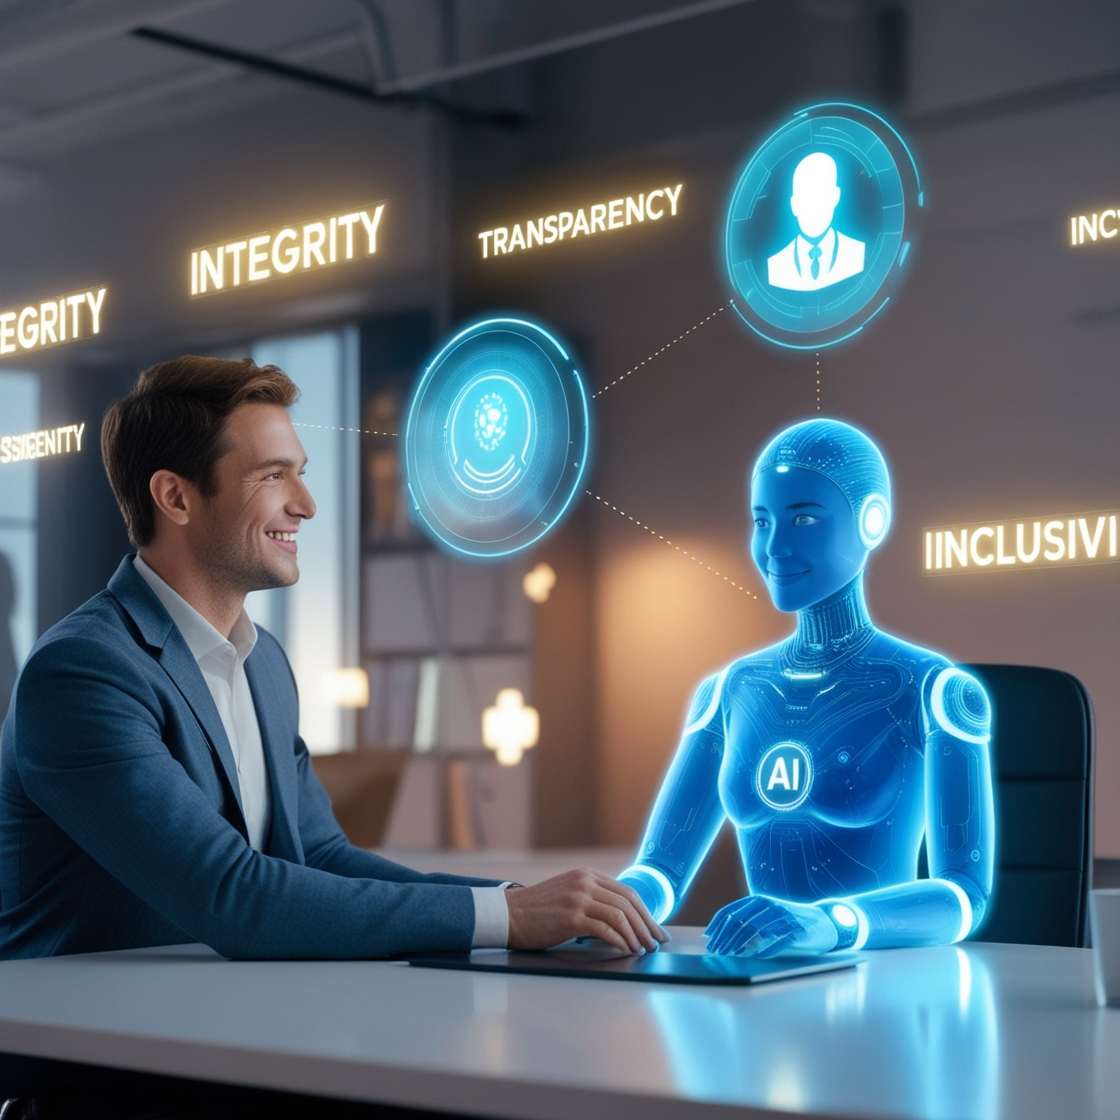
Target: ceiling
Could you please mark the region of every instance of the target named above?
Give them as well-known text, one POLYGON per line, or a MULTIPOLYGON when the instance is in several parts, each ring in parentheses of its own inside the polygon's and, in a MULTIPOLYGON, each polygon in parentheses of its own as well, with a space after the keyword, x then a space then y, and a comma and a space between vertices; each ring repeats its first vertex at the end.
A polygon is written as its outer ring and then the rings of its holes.
MULTIPOLYGON (((446 82, 496 71, 533 58, 747 3, 751 0, 566 0, 565 4, 525 3, 506 0, 217 0, 0 0, 0 163, 12 174, 56 153, 99 143, 117 135, 162 128, 169 113, 181 118, 185 99, 200 113, 218 113, 281 82, 300 81, 299 74, 268 74, 242 61, 208 54, 204 48, 247 53, 262 64, 278 63, 299 69, 310 84, 316 74, 334 83, 336 94, 402 99, 440 99, 450 111, 463 102, 462 86, 449 92, 446 82), (174 35, 178 43, 153 41, 152 35, 174 35)), ((500 103, 484 110, 511 110, 500 103)))

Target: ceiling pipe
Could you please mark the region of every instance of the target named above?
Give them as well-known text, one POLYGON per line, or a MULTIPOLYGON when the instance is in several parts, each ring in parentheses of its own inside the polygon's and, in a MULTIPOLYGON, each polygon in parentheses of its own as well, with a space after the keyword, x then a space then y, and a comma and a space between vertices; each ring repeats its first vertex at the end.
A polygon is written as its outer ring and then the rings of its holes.
POLYGON ((439 95, 371 90, 366 83, 358 82, 323 71, 314 70, 287 62, 274 56, 263 55, 165 30, 145 26, 133 29, 131 33, 134 37, 213 60, 227 62, 280 79, 302 84, 325 92, 349 97, 382 106, 411 107, 428 106, 467 123, 488 125, 503 128, 516 127, 526 122, 523 115, 506 110, 477 109, 451 101, 439 95))
POLYGON ((370 87, 373 92, 379 92, 385 83, 396 80, 398 75, 390 28, 383 10, 377 0, 352 0, 359 10, 361 25, 361 43, 366 59, 370 80, 370 87))
POLYGON ((621 21, 597 28, 554 38, 541 43, 498 53, 484 58, 441 67, 435 70, 403 78, 382 87, 382 93, 397 93, 412 92, 443 83, 476 76, 499 69, 570 51, 750 3, 755 0, 699 0, 669 10, 621 21))
MULTIPOLYGON (((60 109, 33 114, 8 127, 0 127, 0 144, 7 148, 17 147, 24 141, 41 141, 48 138, 64 142, 70 134, 84 134, 95 124, 115 115, 125 117, 171 98, 179 98, 227 83, 244 80, 246 73, 242 68, 217 62, 202 69, 108 94, 60 109)), ((293 61, 308 61, 330 55, 353 47, 353 31, 349 30, 318 37, 282 51, 280 57, 293 61)))
POLYGON ((33 18, 20 21, 6 15, 4 32, 0 39, 0 68, 36 63, 79 49, 86 50, 98 42, 124 35, 141 23, 170 21, 226 5, 230 0, 87 0, 60 10, 50 10, 47 16, 38 11, 33 18))

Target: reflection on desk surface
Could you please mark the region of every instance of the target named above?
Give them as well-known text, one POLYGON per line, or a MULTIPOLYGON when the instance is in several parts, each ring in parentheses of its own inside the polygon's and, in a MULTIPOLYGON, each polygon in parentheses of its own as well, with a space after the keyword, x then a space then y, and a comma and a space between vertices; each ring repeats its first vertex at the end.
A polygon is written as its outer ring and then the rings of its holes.
POLYGON ((846 1078, 878 1086, 886 1100, 901 1095, 915 1102, 921 1115, 948 1117, 997 1114, 999 1038, 991 976, 983 957, 953 946, 904 977, 881 977, 862 966, 819 978, 819 982, 784 986, 781 998, 768 1000, 764 1030, 757 1017, 739 1015, 740 1005, 717 989, 698 993, 681 989, 650 991, 650 1001, 677 1085, 685 1094, 727 1099, 763 1089, 766 1104, 775 1109, 800 1110, 835 1093, 836 1061, 825 1062, 806 1048, 821 1044, 820 1032, 806 1027, 812 1022, 824 1027, 832 1045, 846 1052, 846 1078), (859 1035, 859 1046, 845 1046, 859 1035))
MULTIPOLYGON (((420 969, 392 961, 227 961, 200 945, 0 963, 0 1049, 186 1076, 225 1078, 266 1087, 384 1101, 390 1083, 398 1104, 453 1112, 463 1107, 465 1084, 476 1112, 534 1118, 594 1114, 697 1118, 707 1105, 732 1106, 746 1116, 792 1111, 806 1116, 919 1118, 923 1120, 1115 1120, 1120 1091, 1120 1011, 1096 1007, 1090 952, 1081 949, 966 943, 958 946, 864 952, 859 967, 752 987, 701 988, 420 969)), ((703 951, 699 927, 672 927, 671 953, 703 951)))

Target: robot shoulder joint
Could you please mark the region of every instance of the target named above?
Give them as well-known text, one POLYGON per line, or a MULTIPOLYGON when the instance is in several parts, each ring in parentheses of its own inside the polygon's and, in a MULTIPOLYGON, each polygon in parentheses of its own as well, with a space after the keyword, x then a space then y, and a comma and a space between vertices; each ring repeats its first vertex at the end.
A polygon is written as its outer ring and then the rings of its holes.
POLYGON ((939 730, 970 743, 985 744, 989 741, 992 716, 990 700, 984 687, 975 676, 956 666, 949 665, 931 670, 924 690, 927 716, 931 729, 939 730))

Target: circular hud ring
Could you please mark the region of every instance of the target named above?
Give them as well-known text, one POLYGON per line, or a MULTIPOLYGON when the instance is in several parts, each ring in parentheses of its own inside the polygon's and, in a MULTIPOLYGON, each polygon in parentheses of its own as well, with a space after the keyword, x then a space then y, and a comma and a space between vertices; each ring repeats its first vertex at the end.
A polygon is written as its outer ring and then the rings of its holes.
POLYGON ((756 334, 779 346, 796 350, 820 350, 854 337, 890 303, 912 249, 915 216, 924 208, 924 195, 913 154, 897 131, 881 115, 848 103, 822 103, 798 111, 759 146, 739 175, 729 202, 724 233, 725 264, 732 292, 731 307, 756 334))
POLYGON ((578 370, 565 346, 541 325, 519 318, 488 318, 459 331, 441 348, 421 375, 409 406, 404 435, 405 476, 412 504, 420 523, 439 544, 471 557, 491 558, 511 555, 541 540, 564 515, 579 489, 588 458, 590 431, 587 396, 578 370))

